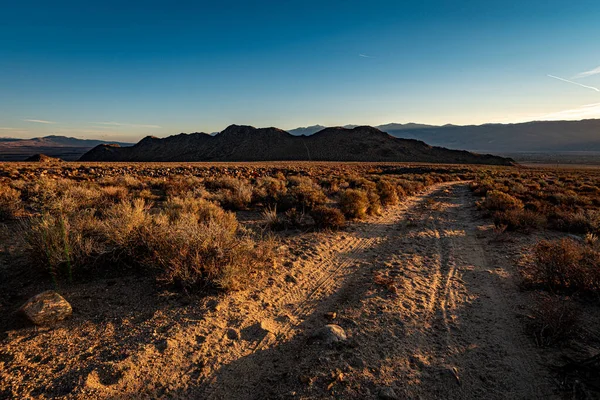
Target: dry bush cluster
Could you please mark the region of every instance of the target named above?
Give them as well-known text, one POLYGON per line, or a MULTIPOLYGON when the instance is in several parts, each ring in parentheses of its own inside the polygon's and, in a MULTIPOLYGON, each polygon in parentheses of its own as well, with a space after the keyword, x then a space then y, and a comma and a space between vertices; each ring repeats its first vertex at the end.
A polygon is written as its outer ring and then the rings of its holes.
POLYGON ((73 167, 65 164, 55 169, 7 169, 0 165, 0 220, 18 226, 25 240, 31 264, 44 267, 56 280, 87 279, 93 276, 115 276, 134 273, 155 276, 159 281, 187 288, 208 284, 226 289, 240 289, 266 266, 272 265, 274 242, 272 231, 284 229, 342 229, 348 219, 361 219, 382 213, 383 208, 395 205, 405 197, 435 183, 473 176, 473 170, 460 168, 461 177, 451 168, 434 172, 421 168, 400 172, 391 167, 329 167, 322 169, 308 167, 268 168, 164 167, 119 166, 73 167), (239 222, 235 213, 242 211, 260 214, 264 224, 248 226, 239 222))
POLYGON ((568 238, 550 241, 544 240, 535 245, 533 249, 533 260, 522 269, 526 282, 531 285, 537 286, 554 291, 568 292, 591 293, 600 291, 600 250, 595 246, 568 238))
POLYGON ((600 173, 594 170, 528 170, 490 169, 481 171, 471 186, 475 194, 481 196, 480 207, 492 216, 496 225, 504 225, 509 230, 529 232, 537 229, 546 228, 577 234, 600 233, 600 173))
POLYGON ((531 319, 527 322, 527 329, 536 342, 539 347, 546 347, 559 344, 572 338, 577 332, 580 315, 577 307, 571 299, 547 294, 541 294, 535 301, 532 311, 531 319))

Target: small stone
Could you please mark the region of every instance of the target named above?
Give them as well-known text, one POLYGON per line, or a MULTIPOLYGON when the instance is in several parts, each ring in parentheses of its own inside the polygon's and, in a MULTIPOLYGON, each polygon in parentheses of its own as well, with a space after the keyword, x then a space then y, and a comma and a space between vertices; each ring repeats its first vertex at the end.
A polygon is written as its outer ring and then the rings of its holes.
POLYGON ((325 314, 325 318, 329 320, 333 320, 337 317, 337 313, 335 312, 328 312, 325 314))
POLYGON ((343 342, 347 340, 346 332, 338 325, 332 324, 328 324, 319 330, 315 335, 317 337, 327 344, 331 344, 343 342))
POLYGON ((378 391, 378 398, 382 400, 398 400, 399 398, 393 389, 389 387, 380 387, 378 391))
POLYGON ((34 324, 42 326, 51 326, 68 317, 72 314, 72 307, 60 294, 50 290, 41 293, 29 299, 19 310, 22 313, 34 324))
POLYGON ((226 333, 227 337, 231 340, 238 340, 240 339, 240 335, 239 331, 233 328, 229 328, 226 333))

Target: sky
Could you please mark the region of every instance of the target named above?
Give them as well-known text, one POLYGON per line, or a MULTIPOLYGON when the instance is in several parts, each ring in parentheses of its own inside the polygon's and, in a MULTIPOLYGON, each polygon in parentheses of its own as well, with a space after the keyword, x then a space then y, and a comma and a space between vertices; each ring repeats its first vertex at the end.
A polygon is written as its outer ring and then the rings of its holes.
POLYGON ((405 123, 452 124, 508 123, 535 120, 600 118, 600 1, 555 1, 551 0, 381 1, 193 1, 16 1, 0 0, 0 137, 37 137, 51 134, 110 140, 136 141, 148 134, 161 137, 182 132, 216 132, 233 123, 287 129, 318 124, 325 125, 405 123))

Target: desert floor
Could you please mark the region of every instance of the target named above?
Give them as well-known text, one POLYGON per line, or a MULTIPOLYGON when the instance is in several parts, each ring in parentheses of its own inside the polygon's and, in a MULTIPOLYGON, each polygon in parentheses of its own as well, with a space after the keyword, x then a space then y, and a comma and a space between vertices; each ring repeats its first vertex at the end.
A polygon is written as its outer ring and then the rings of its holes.
POLYGON ((509 240, 497 240, 492 223, 481 216, 466 182, 438 184, 375 217, 351 225, 340 232, 311 232, 290 236, 281 243, 279 264, 256 287, 228 294, 214 293, 188 296, 157 289, 149 279, 136 277, 102 280, 84 288, 73 285, 62 292, 74 307, 74 316, 55 329, 25 327, 4 330, 0 351, 1 394, 21 393, 25 397, 110 398, 146 398, 150 397, 228 399, 297 398, 391 398, 515 399, 558 397, 548 364, 548 353, 542 353, 523 329, 530 294, 519 289, 516 267, 524 243, 535 239, 524 236, 509 240), (329 344, 314 334, 331 322, 344 328, 348 338, 345 342, 329 344))

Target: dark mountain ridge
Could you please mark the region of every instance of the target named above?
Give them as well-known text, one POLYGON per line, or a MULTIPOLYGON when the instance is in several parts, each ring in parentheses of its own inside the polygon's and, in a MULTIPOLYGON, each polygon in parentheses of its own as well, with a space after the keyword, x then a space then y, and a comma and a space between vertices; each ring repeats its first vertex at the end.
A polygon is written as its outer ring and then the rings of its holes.
POLYGON ((324 129, 310 136, 295 136, 278 128, 256 128, 249 126, 232 125, 215 136, 203 133, 181 134, 162 138, 146 137, 134 146, 126 147, 111 145, 99 145, 81 157, 81 161, 181 161, 185 162, 200 161, 367 161, 402 162, 464 163, 512 165, 512 159, 495 156, 478 154, 429 146, 424 142, 412 139, 399 139, 370 126, 361 126, 351 129, 340 127, 324 129))

